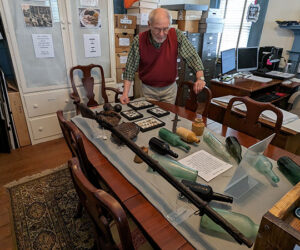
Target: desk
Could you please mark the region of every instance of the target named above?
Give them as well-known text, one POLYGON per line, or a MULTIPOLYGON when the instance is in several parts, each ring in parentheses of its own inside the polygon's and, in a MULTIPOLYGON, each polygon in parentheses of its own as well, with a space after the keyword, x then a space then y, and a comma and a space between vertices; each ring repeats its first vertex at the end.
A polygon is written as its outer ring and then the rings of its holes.
MULTIPOLYGON (((123 176, 98 150, 84 135, 83 140, 87 153, 89 159, 95 167, 100 175, 105 181, 115 195, 141 228, 150 241, 158 247, 166 249, 192 249, 192 247, 187 241, 162 215, 137 189, 126 180, 123 176)), ((207 127, 219 134, 226 135, 236 135, 243 145, 249 146, 249 143, 255 143, 257 140, 234 130, 226 128, 220 124, 208 119, 205 119, 207 127)), ((294 159, 295 156, 279 148, 270 145, 267 151, 267 156, 277 160, 280 156, 287 155, 294 159)), ((195 114, 181 107, 176 107, 173 105, 156 103, 160 106, 174 112, 178 112, 181 116, 182 113, 186 117, 194 118, 195 114)))
POLYGON ((266 83, 258 82, 253 80, 242 78, 234 78, 234 79, 228 82, 224 82, 214 79, 210 81, 211 86, 212 96, 215 97, 230 95, 241 96, 252 96, 258 93, 259 92, 264 92, 268 91, 273 90, 280 86, 282 81, 280 80, 274 79, 270 82, 266 83))

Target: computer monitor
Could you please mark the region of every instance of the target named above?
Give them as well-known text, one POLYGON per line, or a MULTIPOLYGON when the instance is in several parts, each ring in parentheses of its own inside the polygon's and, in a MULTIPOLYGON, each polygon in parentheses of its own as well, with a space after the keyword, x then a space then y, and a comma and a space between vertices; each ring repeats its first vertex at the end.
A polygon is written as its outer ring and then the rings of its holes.
POLYGON ((221 74, 223 75, 227 73, 236 69, 235 50, 234 48, 222 51, 221 52, 221 74))
POLYGON ((237 71, 248 71, 257 70, 258 66, 258 47, 249 47, 245 48, 238 48, 237 51, 237 71))

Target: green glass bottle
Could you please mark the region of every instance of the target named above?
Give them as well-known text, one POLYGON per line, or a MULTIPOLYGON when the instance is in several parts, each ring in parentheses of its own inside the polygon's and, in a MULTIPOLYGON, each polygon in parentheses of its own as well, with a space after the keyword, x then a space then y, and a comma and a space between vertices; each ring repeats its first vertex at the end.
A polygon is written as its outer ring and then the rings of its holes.
POLYGON ((280 181, 279 177, 274 173, 272 169, 273 167, 272 163, 268 158, 263 155, 259 155, 257 158, 257 159, 254 166, 259 172, 263 174, 271 180, 272 182, 277 183, 280 181))
POLYGON ((282 156, 284 157, 279 158, 277 162, 279 169, 282 173, 291 183, 291 184, 296 185, 300 180, 300 166, 297 164, 290 158, 286 156, 282 156))
POLYGON ((161 128, 159 131, 159 135, 162 139, 166 141, 173 146, 178 147, 182 147, 188 151, 192 148, 191 147, 184 143, 180 138, 181 137, 173 133, 167 129, 165 128, 161 128))
MULTIPOLYGON (((257 232, 258 234, 259 225, 255 224, 248 216, 242 214, 221 209, 213 208, 214 210, 235 227, 248 238, 253 240, 256 238, 257 232)), ((201 230, 204 230, 204 232, 210 233, 216 236, 224 237, 225 238, 230 237, 228 233, 221 227, 211 220, 208 216, 204 214, 201 219, 200 226, 201 230)))
POLYGON ((226 143, 226 148, 227 150, 238 163, 240 163, 242 158, 241 153, 242 153, 242 149, 240 144, 237 138, 233 136, 228 136, 225 141, 226 143))
POLYGON ((230 162, 231 160, 231 156, 227 151, 226 147, 211 133, 205 130, 204 132, 203 139, 213 151, 224 159, 225 161, 230 162))
POLYGON ((168 157, 160 155, 161 154, 154 154, 150 156, 155 160, 158 161, 161 166, 165 169, 172 175, 177 178, 182 179, 183 179, 195 182, 197 178, 198 174, 198 171, 190 168, 168 157))

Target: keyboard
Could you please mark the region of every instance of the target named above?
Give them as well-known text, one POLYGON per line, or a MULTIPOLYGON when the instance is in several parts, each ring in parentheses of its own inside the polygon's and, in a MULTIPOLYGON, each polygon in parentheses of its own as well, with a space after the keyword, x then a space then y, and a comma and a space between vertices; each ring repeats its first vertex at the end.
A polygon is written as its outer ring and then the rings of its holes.
POLYGON ((264 94, 266 95, 262 95, 257 97, 252 97, 252 99, 256 100, 254 101, 265 102, 270 102, 278 99, 279 98, 281 97, 275 94, 264 94))
POLYGON ((277 71, 264 72, 262 71, 252 71, 251 73, 256 76, 258 76, 270 78, 282 80, 285 80, 290 78, 294 76, 295 74, 286 73, 277 71))
POLYGON ((246 78, 248 79, 260 82, 266 83, 272 81, 272 78, 263 77, 252 75, 247 77, 246 78))

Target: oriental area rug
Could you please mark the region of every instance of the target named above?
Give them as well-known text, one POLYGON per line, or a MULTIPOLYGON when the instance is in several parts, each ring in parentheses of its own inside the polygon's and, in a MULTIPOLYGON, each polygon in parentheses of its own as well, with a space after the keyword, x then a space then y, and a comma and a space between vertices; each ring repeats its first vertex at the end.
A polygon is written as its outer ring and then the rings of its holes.
POLYGON ((85 209, 81 218, 74 218, 79 199, 73 185, 67 165, 66 164, 53 170, 48 170, 40 174, 30 177, 26 177, 19 181, 11 183, 6 186, 9 192, 11 203, 12 214, 16 245, 17 249, 92 249, 94 245, 94 231, 92 223, 85 209))

